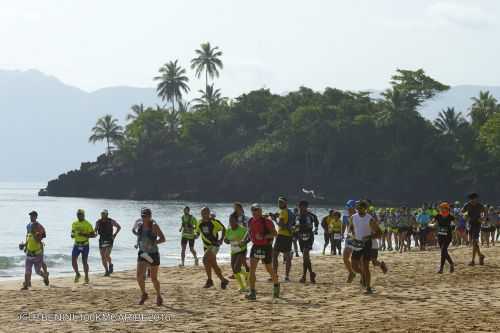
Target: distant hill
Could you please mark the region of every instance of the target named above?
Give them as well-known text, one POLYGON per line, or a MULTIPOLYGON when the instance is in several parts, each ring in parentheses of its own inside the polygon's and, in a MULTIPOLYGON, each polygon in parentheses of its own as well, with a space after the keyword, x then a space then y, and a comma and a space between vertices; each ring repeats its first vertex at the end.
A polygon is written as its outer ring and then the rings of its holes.
POLYGON ((89 93, 77 88, 67 85, 55 78, 34 70, 26 71, 0 71, 0 181, 45 181, 55 177, 59 174, 79 167, 81 162, 94 160, 104 149, 103 145, 92 145, 88 143, 91 128, 98 117, 108 113, 118 117, 123 123, 131 105, 138 103, 153 105, 160 102, 157 97, 153 88, 111 87, 89 93))
MULTIPOLYGON (((108 113, 120 119, 123 123, 131 105, 141 103, 149 105, 160 103, 153 88, 137 88, 124 86, 104 88, 90 93, 65 84, 56 78, 42 73, 36 70, 20 71, 0 70, 0 181, 45 181, 69 170, 78 168, 81 162, 95 160, 98 155, 104 151, 104 145, 92 145, 88 143, 89 133, 97 118, 108 113)), ((430 103, 422 108, 422 113, 429 118, 435 118, 441 109, 452 106, 466 114, 471 103, 470 98, 478 95, 480 90, 488 90, 500 100, 500 87, 470 86, 458 86, 438 96, 430 103)))

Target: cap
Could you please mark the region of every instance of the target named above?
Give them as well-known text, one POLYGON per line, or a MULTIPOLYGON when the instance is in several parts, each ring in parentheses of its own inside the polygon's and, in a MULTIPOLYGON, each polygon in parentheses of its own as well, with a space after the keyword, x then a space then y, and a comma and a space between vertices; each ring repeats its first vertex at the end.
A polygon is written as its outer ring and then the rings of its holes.
POLYGON ((347 201, 345 206, 347 207, 345 208, 354 208, 356 204, 356 200, 350 199, 352 200, 349 200, 347 201))
POLYGON ((149 208, 145 207, 144 206, 141 210, 141 216, 151 216, 152 214, 151 210, 149 208))
POLYGON ((85 213, 86 212, 82 209, 78 209, 77 211, 77 215, 84 215, 85 213))
POLYGON ((101 214, 103 214, 108 215, 109 213, 107 209, 103 209, 101 212, 101 214))
POLYGON ((251 205, 251 209, 254 210, 262 210, 262 208, 260 204, 256 203, 255 203, 251 205))
POLYGON ((31 211, 29 214, 29 216, 38 216, 38 213, 35 211, 31 211))
POLYGON ((285 196, 280 196, 278 199, 278 201, 283 202, 288 202, 287 198, 283 197, 285 196))

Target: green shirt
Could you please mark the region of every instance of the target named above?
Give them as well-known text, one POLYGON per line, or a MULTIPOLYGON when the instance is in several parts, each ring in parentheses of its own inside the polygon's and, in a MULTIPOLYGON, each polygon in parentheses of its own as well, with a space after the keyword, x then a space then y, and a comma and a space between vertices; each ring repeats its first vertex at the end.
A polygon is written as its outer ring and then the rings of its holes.
POLYGON ((248 233, 246 228, 240 225, 235 229, 229 228, 226 229, 226 236, 225 238, 230 242, 231 246, 231 254, 235 254, 243 252, 247 250, 247 246, 246 242, 241 242, 247 238, 248 233))
POLYGON ((191 215, 183 215, 181 219, 182 231, 182 238, 187 239, 194 239, 195 237, 195 233, 196 227, 198 223, 195 217, 191 215))
POLYGON ((89 236, 81 235, 84 234, 89 234, 94 232, 94 230, 92 224, 86 220, 80 221, 78 220, 74 222, 73 221, 71 235, 73 236, 75 243, 75 244, 84 245, 88 245, 89 243, 89 236))

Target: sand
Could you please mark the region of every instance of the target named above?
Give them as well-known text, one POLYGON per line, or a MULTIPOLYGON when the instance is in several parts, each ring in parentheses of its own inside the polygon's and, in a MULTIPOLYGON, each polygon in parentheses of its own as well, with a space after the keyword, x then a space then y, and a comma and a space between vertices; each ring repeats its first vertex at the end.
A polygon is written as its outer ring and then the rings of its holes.
MULTIPOLYGON (((205 278, 203 267, 161 268, 160 277, 165 303, 162 307, 155 306, 152 286, 149 281, 150 298, 144 306, 135 305, 140 295, 133 271, 116 273, 110 278, 92 275, 90 285, 74 284, 71 277, 54 278, 50 287, 45 287, 39 277, 34 277, 32 291, 19 291, 20 281, 0 282, 0 332, 139 332, 154 331, 177 332, 324 332, 500 332, 500 247, 484 248, 487 258, 485 266, 467 267, 471 251, 468 247, 451 249, 451 254, 456 262, 456 273, 435 274, 439 251, 419 252, 415 250, 406 254, 382 253, 381 258, 388 264, 390 271, 385 276, 376 268, 372 281, 377 293, 365 296, 359 286, 359 277, 351 284, 345 283, 346 275, 340 256, 313 256, 313 267, 318 275, 316 285, 298 283, 302 259, 294 258, 291 283, 282 283, 282 299, 272 302, 270 285, 263 267, 259 267, 257 288, 258 301, 249 303, 237 289, 237 284, 233 279, 226 291, 217 287, 208 290, 202 289, 205 278), (23 312, 49 313, 113 313, 114 321, 102 317, 97 320, 79 321, 18 320, 18 316, 23 312), (144 321, 118 320, 120 314, 141 314, 145 316, 156 315, 156 321, 144 321)), ((230 273, 229 267, 224 265, 223 270, 226 276, 230 273)))

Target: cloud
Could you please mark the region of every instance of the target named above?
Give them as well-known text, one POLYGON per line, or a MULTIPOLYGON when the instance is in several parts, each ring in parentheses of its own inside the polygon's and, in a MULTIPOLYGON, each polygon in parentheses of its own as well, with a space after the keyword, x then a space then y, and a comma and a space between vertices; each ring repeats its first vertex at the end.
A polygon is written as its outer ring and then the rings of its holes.
POLYGON ((439 24, 450 24, 465 28, 479 29, 491 26, 494 22, 494 18, 485 10, 472 2, 468 2, 467 4, 456 1, 455 2, 449 1, 440 1, 432 4, 428 7, 427 12, 431 20, 439 24))

